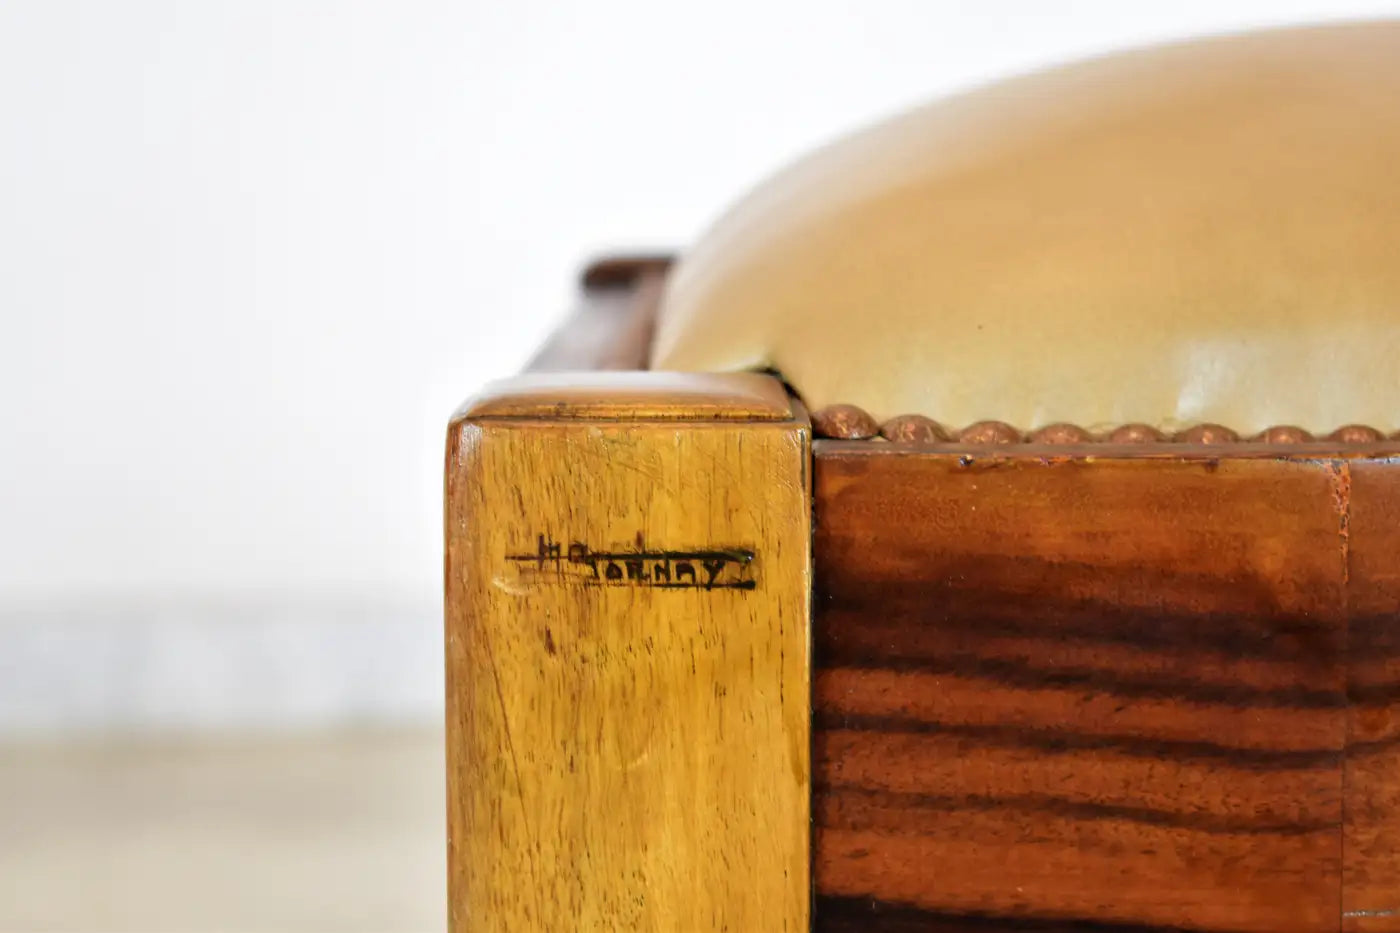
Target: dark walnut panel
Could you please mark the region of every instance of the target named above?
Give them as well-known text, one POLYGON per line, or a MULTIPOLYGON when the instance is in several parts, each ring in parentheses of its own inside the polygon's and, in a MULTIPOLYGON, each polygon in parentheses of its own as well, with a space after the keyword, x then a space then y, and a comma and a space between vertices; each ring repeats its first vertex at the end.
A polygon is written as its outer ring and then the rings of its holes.
POLYGON ((916 452, 880 444, 818 443, 815 467, 814 874, 818 930, 1250 931, 1256 933, 1400 930, 1400 867, 1394 840, 1400 829, 1400 717, 1395 717, 1400 671, 1400 467, 1383 460, 1259 456, 1259 452, 1067 456, 1042 450, 978 454, 916 452))
POLYGON ((1382 460, 1349 463, 1350 509, 1348 526, 1349 574, 1349 662, 1348 751, 1345 776, 1345 858, 1343 898, 1343 933, 1391 933, 1400 929, 1400 615, 1400 464, 1382 460))

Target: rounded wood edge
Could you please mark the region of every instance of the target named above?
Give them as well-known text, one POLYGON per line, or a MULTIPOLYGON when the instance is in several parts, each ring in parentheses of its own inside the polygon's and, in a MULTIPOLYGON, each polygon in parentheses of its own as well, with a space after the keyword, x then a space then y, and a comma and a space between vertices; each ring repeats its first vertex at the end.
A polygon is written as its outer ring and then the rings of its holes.
POLYGON ((530 373, 491 383, 456 411, 453 423, 482 419, 645 420, 684 421, 785 421, 794 418, 794 405, 781 381, 770 375, 755 373, 710 374, 645 371, 603 372, 530 373))
POLYGON ((626 288, 635 284, 639 279, 648 274, 664 275, 674 263, 675 257, 670 253, 657 252, 653 253, 625 254, 602 256, 587 264, 580 276, 580 283, 585 290, 612 288, 626 288))

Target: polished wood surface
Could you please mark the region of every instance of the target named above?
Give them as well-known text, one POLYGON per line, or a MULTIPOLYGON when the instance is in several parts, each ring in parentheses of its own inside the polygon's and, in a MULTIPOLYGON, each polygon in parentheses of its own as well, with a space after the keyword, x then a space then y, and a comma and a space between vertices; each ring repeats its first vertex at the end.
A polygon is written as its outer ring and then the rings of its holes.
POLYGON ((480 394, 463 405, 457 417, 475 419, 492 418, 505 419, 713 421, 789 421, 793 416, 793 404, 780 382, 769 376, 752 373, 719 375, 711 374, 631 372, 589 372, 585 373, 530 373, 487 385, 480 394))
POLYGON ((580 284, 585 289, 591 291, 613 288, 634 288, 649 279, 666 276, 675 260, 671 254, 664 252, 621 253, 602 256, 589 263, 580 276, 580 284))
POLYGON ((1395 684, 1400 677, 1399 465, 1391 460, 1242 445, 1239 451, 1180 448, 1147 456, 1108 447, 921 451, 883 443, 817 442, 815 463, 814 879, 818 930, 1248 931, 1255 933, 1400 930, 1400 883, 1394 838, 1400 823, 1395 684))
POLYGON ((1345 833, 1344 840, 1343 933, 1391 933, 1400 929, 1400 614, 1400 468, 1389 459, 1348 463, 1345 477, 1349 494, 1345 536, 1349 577, 1348 594, 1348 745, 1344 796, 1345 833))
POLYGON ((665 255, 611 257, 596 261, 586 268, 580 279, 580 294, 573 311, 559 326, 525 368, 530 371, 562 372, 596 370, 642 370, 647 368, 657 309, 671 261, 665 255))
POLYGON ((749 417, 755 377, 707 382, 714 394, 674 393, 674 379, 634 375, 620 394, 590 382, 586 412, 519 406, 539 388, 505 386, 466 409, 449 429, 447 470, 447 705, 450 929, 456 933, 529 930, 784 931, 803 933, 810 928, 809 817, 810 424, 782 403, 782 418, 735 419, 720 410, 732 403, 749 417), (650 420, 657 400, 665 400, 665 420, 650 420))

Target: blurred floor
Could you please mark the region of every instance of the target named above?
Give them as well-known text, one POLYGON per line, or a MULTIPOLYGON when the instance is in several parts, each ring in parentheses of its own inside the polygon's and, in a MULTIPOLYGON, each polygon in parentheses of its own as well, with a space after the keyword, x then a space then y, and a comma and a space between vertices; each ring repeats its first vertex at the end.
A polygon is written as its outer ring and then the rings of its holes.
POLYGON ((0 931, 139 931, 145 933, 216 931, 437 931, 445 927, 443 743, 439 730, 370 733, 77 744, 0 745, 0 931))

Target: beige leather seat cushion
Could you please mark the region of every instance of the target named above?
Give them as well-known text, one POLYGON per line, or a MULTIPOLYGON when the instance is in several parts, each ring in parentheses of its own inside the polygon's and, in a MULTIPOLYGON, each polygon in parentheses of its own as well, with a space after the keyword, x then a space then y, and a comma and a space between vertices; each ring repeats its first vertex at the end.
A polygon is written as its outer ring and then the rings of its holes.
POLYGON ((1400 21, 1277 31, 1138 51, 1028 76, 935 103, 826 147, 758 188, 722 218, 677 266, 664 299, 653 351, 653 368, 710 371, 776 368, 814 408, 838 402, 859 405, 880 419, 913 411, 956 427, 983 419, 1000 419, 1027 431, 1062 420, 1094 429, 1141 421, 1169 430, 1212 421, 1248 434, 1279 423, 1324 433, 1351 421, 1400 430, 1400 21))

